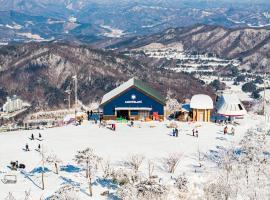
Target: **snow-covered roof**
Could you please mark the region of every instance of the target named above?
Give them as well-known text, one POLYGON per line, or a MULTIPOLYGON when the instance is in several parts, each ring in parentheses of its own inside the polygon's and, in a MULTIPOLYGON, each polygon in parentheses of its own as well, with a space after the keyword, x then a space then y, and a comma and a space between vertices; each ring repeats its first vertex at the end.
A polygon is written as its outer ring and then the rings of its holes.
POLYGON ((234 94, 222 94, 219 98, 217 102, 217 113, 221 115, 228 116, 242 116, 246 114, 247 112, 243 105, 240 101, 238 97, 234 94))
POLYGON ((213 109, 213 102, 210 96, 203 94, 196 94, 198 95, 194 95, 191 99, 190 106, 190 108, 195 109, 213 109))
POLYGON ((141 81, 138 80, 134 78, 132 78, 118 87, 109 92, 103 96, 101 104, 102 105, 106 103, 117 96, 124 92, 128 89, 132 87, 135 87, 146 93, 159 101, 164 105, 165 105, 165 98, 157 91, 151 88, 141 81))

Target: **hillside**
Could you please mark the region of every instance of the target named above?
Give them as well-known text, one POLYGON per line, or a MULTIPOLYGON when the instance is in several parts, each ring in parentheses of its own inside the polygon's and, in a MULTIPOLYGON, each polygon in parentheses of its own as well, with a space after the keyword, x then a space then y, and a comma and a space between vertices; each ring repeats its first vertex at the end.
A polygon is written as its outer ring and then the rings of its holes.
POLYGON ((192 94, 204 92, 211 95, 213 94, 211 89, 203 85, 196 79, 186 74, 180 73, 173 73, 157 67, 159 63, 154 63, 148 59, 139 61, 133 58, 127 57, 119 53, 109 51, 95 50, 89 47, 55 43, 30 43, 13 46, 4 46, 0 48, 0 80, 1 104, 6 96, 16 94, 26 100, 35 105, 36 108, 57 108, 67 106, 65 90, 70 86, 73 88, 72 82, 72 76, 77 74, 79 82, 79 98, 83 103, 87 104, 93 101, 99 101, 104 93, 109 91, 131 77, 136 77, 159 89, 165 96, 169 88, 178 99, 181 100, 186 97, 191 97, 192 94))
POLYGON ((257 71, 266 72, 270 72, 270 30, 265 28, 241 28, 231 29, 219 26, 197 25, 186 28, 175 28, 169 29, 163 32, 146 37, 135 37, 124 40, 118 41, 112 45, 109 45, 109 48, 136 49, 136 48, 147 47, 152 44, 161 43, 162 45, 173 46, 173 45, 182 46, 184 51, 195 51, 213 53, 217 54, 219 57, 231 59, 239 59, 241 63, 240 67, 257 71))

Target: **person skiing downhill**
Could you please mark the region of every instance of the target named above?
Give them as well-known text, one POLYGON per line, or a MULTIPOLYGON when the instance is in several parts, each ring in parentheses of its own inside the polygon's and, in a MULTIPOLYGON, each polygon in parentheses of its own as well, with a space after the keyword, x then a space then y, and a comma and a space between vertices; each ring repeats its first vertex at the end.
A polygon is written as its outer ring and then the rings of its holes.
POLYGON ((28 144, 26 144, 25 149, 26 151, 30 151, 29 148, 28 144))
POLYGON ((31 140, 34 140, 34 134, 31 135, 31 140))

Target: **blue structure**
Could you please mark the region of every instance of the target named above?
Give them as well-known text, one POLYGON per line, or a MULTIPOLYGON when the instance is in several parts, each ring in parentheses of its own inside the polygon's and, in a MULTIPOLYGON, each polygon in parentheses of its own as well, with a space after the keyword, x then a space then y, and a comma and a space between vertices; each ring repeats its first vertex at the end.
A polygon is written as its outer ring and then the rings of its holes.
POLYGON ((163 119, 164 118, 164 114, 165 98, 156 91, 151 88, 142 82, 133 78, 106 94, 104 96, 101 103, 101 107, 103 110, 103 116, 105 120, 115 119, 120 118, 137 120, 156 117, 163 119))

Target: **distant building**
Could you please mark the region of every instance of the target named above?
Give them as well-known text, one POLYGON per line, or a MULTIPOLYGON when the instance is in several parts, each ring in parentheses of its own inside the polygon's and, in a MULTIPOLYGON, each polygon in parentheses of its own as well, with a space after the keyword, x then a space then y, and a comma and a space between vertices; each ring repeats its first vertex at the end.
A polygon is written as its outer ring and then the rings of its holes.
POLYGON ((235 94, 229 94, 225 93, 220 96, 218 96, 216 104, 217 113, 220 115, 228 117, 241 117, 248 113, 247 112, 244 106, 239 99, 235 94))
POLYGON ((213 101, 210 96, 202 94, 198 94, 193 96, 190 103, 190 108, 192 111, 192 113, 193 121, 208 122, 210 122, 211 115, 211 111, 214 108, 213 101))
POLYGON ((164 118, 164 114, 165 98, 157 91, 151 88, 141 81, 133 78, 128 81, 124 83, 110 92, 104 95, 100 106, 103 110, 104 120, 113 120, 119 118, 139 120, 155 118, 155 119, 159 118, 162 119, 164 118))
POLYGON ((12 97, 7 97, 7 101, 6 102, 3 106, 3 112, 9 113, 12 112, 19 110, 21 110, 23 107, 23 101, 20 99, 15 95, 12 97))

